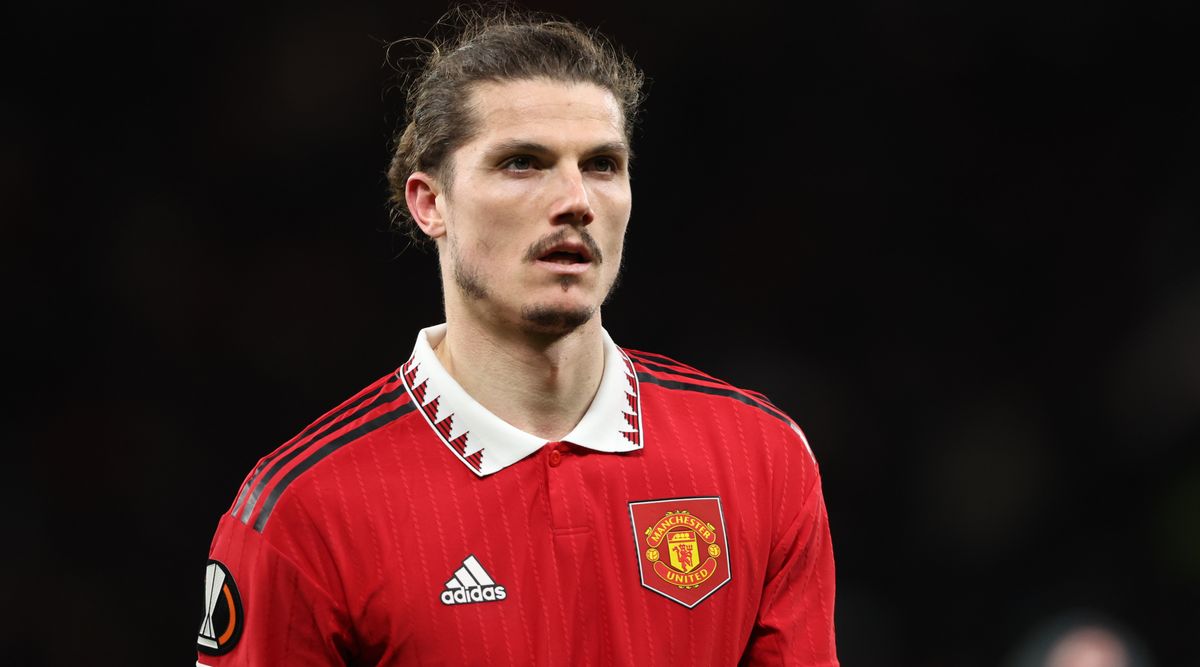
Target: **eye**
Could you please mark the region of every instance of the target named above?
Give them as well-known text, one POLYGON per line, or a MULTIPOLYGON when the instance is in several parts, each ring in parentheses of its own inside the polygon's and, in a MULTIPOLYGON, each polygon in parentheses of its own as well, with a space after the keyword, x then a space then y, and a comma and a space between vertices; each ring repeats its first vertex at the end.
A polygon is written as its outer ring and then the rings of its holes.
POLYGON ((595 171, 609 173, 616 172, 620 169, 617 161, 609 157, 595 157, 590 162, 591 169, 595 171))
POLYGON ((502 169, 514 171, 527 171, 533 169, 535 165, 533 158, 529 156, 514 156, 504 161, 501 165, 502 169))

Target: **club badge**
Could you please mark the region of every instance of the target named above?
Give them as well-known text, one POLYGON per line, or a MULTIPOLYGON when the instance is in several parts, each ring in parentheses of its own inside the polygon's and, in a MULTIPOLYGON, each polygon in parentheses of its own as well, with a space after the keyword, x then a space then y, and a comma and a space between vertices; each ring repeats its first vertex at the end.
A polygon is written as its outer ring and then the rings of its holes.
POLYGON ((630 502, 629 507, 634 536, 638 551, 639 570, 643 586, 691 609, 731 580, 731 573, 724 519, 719 497, 681 498, 630 502))

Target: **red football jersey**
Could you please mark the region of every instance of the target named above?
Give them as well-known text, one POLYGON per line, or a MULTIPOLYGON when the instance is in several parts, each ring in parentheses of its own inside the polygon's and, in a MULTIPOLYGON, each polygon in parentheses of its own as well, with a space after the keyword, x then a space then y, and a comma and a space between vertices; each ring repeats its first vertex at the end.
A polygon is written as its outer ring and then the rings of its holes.
POLYGON ((446 372, 431 349, 446 331, 442 325, 421 331, 410 360, 325 416, 258 463, 217 528, 206 573, 205 613, 198 637, 199 665, 655 665, 837 665, 833 626, 834 564, 818 469, 804 437, 794 423, 760 394, 742 390, 664 357, 617 348, 605 333, 605 368, 599 391, 579 425, 559 442, 546 442, 505 423, 471 398, 446 372))

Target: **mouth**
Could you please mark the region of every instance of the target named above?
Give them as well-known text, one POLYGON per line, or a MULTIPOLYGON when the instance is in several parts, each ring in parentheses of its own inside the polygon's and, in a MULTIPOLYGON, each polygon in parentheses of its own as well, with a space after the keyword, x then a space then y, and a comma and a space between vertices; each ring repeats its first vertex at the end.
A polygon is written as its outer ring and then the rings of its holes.
POLYGON ((537 259, 541 261, 559 264, 570 264, 587 263, 591 260, 583 253, 575 251, 563 250, 557 250, 544 254, 537 259))
POLYGON ((594 261, 593 252, 584 244, 572 241, 564 241, 553 244, 535 257, 536 261, 540 264, 547 264, 566 269, 583 270, 594 261))
POLYGON ((597 242, 584 230, 573 230, 561 229, 555 233, 543 238, 529 248, 525 256, 526 261, 562 279, 583 276, 594 266, 602 264, 604 260, 597 242))

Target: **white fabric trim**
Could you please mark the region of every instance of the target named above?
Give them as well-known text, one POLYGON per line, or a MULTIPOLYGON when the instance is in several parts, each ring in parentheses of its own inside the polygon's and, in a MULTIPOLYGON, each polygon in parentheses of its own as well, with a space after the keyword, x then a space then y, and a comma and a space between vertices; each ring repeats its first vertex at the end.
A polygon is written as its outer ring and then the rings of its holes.
MULTIPOLYGON (((429 426, 455 456, 480 477, 495 473, 541 449, 547 441, 518 429, 495 415, 472 398, 442 366, 432 348, 445 336, 445 323, 420 330, 411 356, 398 373, 429 426)), ((643 447, 639 385, 630 360, 602 329, 605 354, 603 375, 596 395, 582 419, 562 441, 603 452, 627 452, 643 447)))

